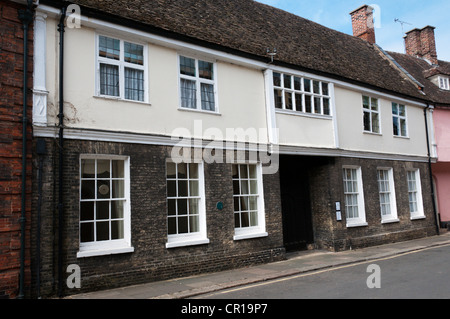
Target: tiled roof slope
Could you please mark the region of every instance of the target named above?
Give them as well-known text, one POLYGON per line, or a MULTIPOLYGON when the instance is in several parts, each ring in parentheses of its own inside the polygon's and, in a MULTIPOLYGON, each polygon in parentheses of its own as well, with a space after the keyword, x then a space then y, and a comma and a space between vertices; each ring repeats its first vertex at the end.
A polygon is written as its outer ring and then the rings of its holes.
POLYGON ((438 60, 439 66, 437 67, 432 66, 427 62, 425 60, 404 54, 392 52, 388 53, 409 73, 424 86, 424 91, 429 98, 435 103, 440 104, 445 104, 450 106, 450 91, 443 90, 434 84, 429 79, 429 77, 436 74, 443 74, 450 75, 450 62, 438 60))
MULTIPOLYGON (((78 5, 88 11, 120 17, 125 24, 129 21, 138 22, 150 27, 176 33, 192 39, 214 45, 221 49, 237 53, 241 52, 259 58, 268 58, 266 52, 267 48, 278 48, 274 63, 283 63, 296 66, 300 69, 346 79, 348 81, 370 86, 420 99, 427 99, 418 90, 384 59, 380 55, 378 50, 364 40, 330 29, 308 20, 276 8, 250 0, 71 0, 78 5)), ((52 0, 41 0, 41 3, 57 6, 62 1, 52 0)))

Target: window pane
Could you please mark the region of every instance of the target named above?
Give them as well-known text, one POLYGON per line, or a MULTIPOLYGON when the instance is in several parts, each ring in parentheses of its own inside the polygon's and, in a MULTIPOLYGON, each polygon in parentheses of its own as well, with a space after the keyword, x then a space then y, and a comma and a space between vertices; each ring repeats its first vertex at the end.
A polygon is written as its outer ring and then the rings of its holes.
POLYGON ((96 225, 96 240, 98 241, 102 241, 109 240, 109 221, 105 221, 107 222, 97 222, 96 225))
POLYGON ((285 92, 285 108, 289 110, 292 110, 293 108, 293 106, 292 93, 288 92, 285 92))
POLYGON ((369 109, 369 97, 365 96, 363 96, 363 107, 367 109, 369 109))
POLYGON ((109 178, 110 176, 110 161, 108 160, 97 160, 97 178, 109 178))
POLYGON ((168 181, 167 182, 167 189, 168 197, 175 197, 177 196, 176 187, 176 181, 170 181, 172 180, 168 181))
POLYGON ((399 118, 396 116, 394 116, 393 119, 393 133, 395 136, 399 136, 400 135, 399 124, 399 118))
POLYGON ((287 88, 291 88, 292 86, 291 80, 291 76, 287 75, 284 75, 283 77, 284 83, 284 87, 287 88))
POLYGON ((81 223, 80 226, 80 242, 90 242, 94 241, 94 223, 81 223))
POLYGON ((371 121, 370 112, 364 112, 363 118, 364 130, 367 131, 371 131, 371 121))
POLYGON ((95 199, 95 181, 93 180, 85 180, 81 182, 81 199, 95 199))
POLYGON ((327 96, 329 95, 328 84, 329 83, 323 83, 322 81, 322 94, 327 96))
POLYGON ((316 81, 313 81, 313 85, 314 93, 316 94, 320 94, 320 82, 316 81))
POLYGON ((294 89, 298 91, 302 90, 301 89, 301 78, 295 77, 294 78, 294 89))
POLYGON ((168 234, 171 235, 175 234, 178 232, 176 231, 177 227, 176 225, 177 219, 175 218, 170 218, 169 216, 168 221, 168 234))
POLYGON ((282 101, 282 91, 280 90, 275 89, 274 92, 275 104, 275 108, 281 109, 283 108, 282 101))
POLYGON ((81 170, 82 178, 95 178, 95 160, 91 160, 85 159, 83 160, 81 160, 81 170))
POLYGON ((112 177, 115 178, 124 178, 124 161, 122 160, 113 160, 112 163, 112 177))
POLYGON ((112 198, 123 198, 125 197, 124 186, 125 188, 124 182, 123 180, 113 180, 112 183, 112 198))
POLYGON ((111 204, 111 218, 113 219, 120 218, 124 218, 124 201, 112 201, 111 204))
POLYGON ((178 183, 178 197, 184 197, 188 196, 188 182, 185 180, 179 180, 178 183))
POLYGON ((392 103, 392 113, 393 115, 397 115, 399 114, 398 105, 397 103, 392 103))
POLYGON ((323 98, 323 114, 326 115, 330 115, 330 100, 327 98, 323 98))
POLYGON ((214 86, 210 84, 201 83, 201 98, 202 110, 213 111, 215 111, 215 105, 214 90, 214 86))
POLYGON ((302 104, 302 94, 295 94, 295 101, 296 107, 296 111, 302 112, 303 111, 302 104))
POLYGON ((274 72, 273 75, 273 82, 274 86, 281 87, 281 74, 279 73, 274 72))
POLYGON ((379 117, 378 113, 373 113, 371 114, 372 118, 372 132, 379 133, 379 117))
POLYGON ((110 191, 110 181, 108 180, 98 180, 97 183, 97 199, 109 199, 111 194, 110 191))
POLYGON ((189 215, 194 215, 199 214, 199 199, 189 199, 189 215))
POLYGON ((401 136, 407 136, 407 133, 406 120, 402 119, 400 121, 401 132, 401 136))
POLYGON ((248 165, 249 171, 249 177, 252 178, 257 178, 257 173, 256 175, 257 169, 256 165, 248 165))
POLYGON ((133 63, 134 64, 143 65, 143 46, 126 42, 124 44, 124 58, 125 62, 133 63))
POLYGON ((375 111, 378 111, 378 100, 375 98, 371 98, 371 109, 375 111))
POLYGON ((307 92, 311 92, 311 80, 307 79, 304 79, 304 91, 307 92))
POLYGON ((405 105, 399 105, 399 115, 402 116, 406 116, 405 105))
POLYGON ((188 233, 188 217, 186 216, 182 216, 184 217, 178 217, 178 234, 188 233))
POLYGON ((116 60, 120 60, 120 40, 110 38, 102 36, 100 36, 99 39, 99 56, 108 58, 116 60))
POLYGON ((178 200, 174 199, 168 199, 168 215, 171 216, 176 215, 176 201, 178 200))
POLYGON ((80 205, 80 221, 94 220, 94 202, 90 201, 92 202, 81 202, 80 205))
POLYGON ((112 221, 111 224, 111 238, 112 240, 119 239, 123 239, 124 237, 124 222, 123 220, 120 220, 116 221, 112 221))
POLYGON ((195 232, 199 232, 199 217, 198 215, 196 216, 189 216, 189 232, 191 233, 195 232))
POLYGON ((129 68, 125 68, 125 99, 137 101, 144 101, 144 71, 129 68))
POLYGON ((188 200, 186 199, 178 199, 177 202, 177 206, 178 210, 177 214, 178 216, 183 215, 187 215, 188 213, 188 208, 187 203, 188 205, 188 200))
POLYGON ((197 104, 197 100, 196 93, 197 91, 195 81, 194 81, 183 79, 180 80, 181 88, 181 107, 195 109, 197 104))
POLYGON ((96 203, 96 220, 108 219, 110 218, 109 213, 109 201, 102 201, 96 203))
POLYGON ((314 97, 314 110, 315 114, 321 114, 321 98, 319 97, 314 97))
POLYGON ((180 73, 184 75, 195 76, 196 76, 195 60, 193 59, 181 56, 180 59, 180 73))
POLYGON ((189 196, 199 196, 199 186, 198 181, 189 181, 189 196))
POLYGON ((213 63, 203 61, 199 61, 199 77, 201 78, 213 80, 213 63))
POLYGON ((177 164, 177 174, 178 178, 182 178, 184 179, 188 178, 187 171, 187 164, 185 163, 179 163, 181 164, 177 164))
POLYGON ((198 164, 189 164, 189 178, 191 179, 195 179, 199 178, 198 173, 198 164))
POLYGON ((258 223, 257 212, 254 211, 249 213, 250 222, 250 226, 255 227, 253 226, 258 226, 258 223))
POLYGON ((176 164, 171 162, 168 162, 166 166, 167 168, 167 178, 176 178, 176 164))
POLYGON ((312 97, 309 95, 305 95, 305 112, 310 113, 312 113, 312 97))
POLYGON ((119 66, 105 64, 101 63, 100 66, 100 94, 105 95, 119 97, 119 66))

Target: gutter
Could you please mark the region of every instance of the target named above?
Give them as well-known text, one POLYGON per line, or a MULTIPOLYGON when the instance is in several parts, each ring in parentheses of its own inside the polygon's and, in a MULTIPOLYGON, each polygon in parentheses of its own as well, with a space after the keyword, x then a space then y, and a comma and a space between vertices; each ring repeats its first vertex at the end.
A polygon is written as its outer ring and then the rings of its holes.
POLYGON ((22 171, 21 194, 21 216, 19 220, 21 225, 20 250, 20 264, 19 287, 18 299, 24 299, 24 287, 25 265, 25 237, 26 215, 26 191, 27 159, 27 131, 28 119, 27 115, 28 111, 27 107, 28 97, 27 93, 28 87, 28 36, 29 26, 32 21, 34 16, 33 7, 33 0, 28 0, 26 10, 18 10, 19 19, 23 24, 24 35, 23 38, 24 53, 23 66, 23 114, 22 121, 23 125, 22 140, 22 171))
POLYGON ((60 34, 59 66, 59 143, 59 191, 58 214, 58 219, 59 223, 58 228, 58 296, 61 297, 63 296, 62 288, 63 278, 62 256, 63 252, 63 212, 64 209, 63 204, 63 165, 64 161, 63 158, 64 154, 63 150, 64 144, 64 81, 64 38, 65 26, 64 24, 66 16, 66 7, 64 3, 61 12, 60 21, 58 27, 58 31, 60 34))
POLYGON ((428 163, 429 173, 431 192, 432 201, 434 214, 435 218, 436 230, 437 235, 440 235, 440 217, 438 216, 436 204, 435 199, 435 189, 433 181, 432 168, 432 164, 430 146, 429 132, 428 125, 428 117, 427 119, 428 112, 429 108, 430 110, 430 105, 428 104, 426 108, 424 110, 425 126, 426 130, 427 150, 428 154, 428 163))

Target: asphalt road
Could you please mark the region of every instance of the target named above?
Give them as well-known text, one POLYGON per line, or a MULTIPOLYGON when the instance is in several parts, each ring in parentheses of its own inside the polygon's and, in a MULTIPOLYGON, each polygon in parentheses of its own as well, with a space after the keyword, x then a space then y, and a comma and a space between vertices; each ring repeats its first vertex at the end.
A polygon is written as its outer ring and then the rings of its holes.
POLYGON ((450 299, 450 287, 448 280, 450 273, 450 245, 447 245, 413 252, 388 258, 362 263, 334 268, 256 284, 196 297, 196 299, 256 299, 260 300, 269 299, 450 299))

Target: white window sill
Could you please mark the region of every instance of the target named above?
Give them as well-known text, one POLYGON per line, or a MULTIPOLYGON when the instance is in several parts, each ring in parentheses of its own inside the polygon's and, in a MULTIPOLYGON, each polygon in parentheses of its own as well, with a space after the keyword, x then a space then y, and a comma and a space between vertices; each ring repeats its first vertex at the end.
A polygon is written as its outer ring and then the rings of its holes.
POLYGON ((248 233, 238 234, 233 237, 233 240, 238 241, 238 240, 242 240, 256 238, 267 237, 268 235, 268 233, 266 232, 258 232, 256 233, 248 233))
POLYGON ((167 242, 166 244, 166 248, 171 248, 182 247, 198 245, 209 244, 209 242, 210 242, 208 238, 204 238, 202 239, 195 239, 180 241, 182 240, 178 241, 167 242))
POLYGON ((388 219, 382 220, 381 224, 382 222, 382 224, 393 223, 401 221, 397 218, 392 218, 388 219))
POLYGON ((362 132, 365 134, 378 136, 382 136, 382 133, 378 132, 364 131, 362 132))
POLYGON ((151 106, 151 103, 143 101, 133 100, 126 99, 119 97, 103 95, 94 95, 93 97, 98 99, 102 99, 112 101, 123 102, 127 102, 139 104, 151 106))
POLYGON ((346 227, 348 228, 355 227, 359 227, 368 226, 368 223, 366 222, 347 222, 346 227))
POLYGON ((95 256, 99 256, 110 255, 115 254, 130 253, 134 252, 134 247, 129 246, 127 247, 103 248, 96 249, 92 249, 80 250, 77 254, 77 258, 91 257, 95 256))
POLYGON ((427 217, 424 215, 419 215, 415 216, 411 216, 411 218, 409 219, 414 220, 424 219, 427 217))
POLYGON ((221 116, 221 114, 219 112, 215 111, 211 111, 199 109, 195 109, 180 107, 178 107, 179 112, 180 111, 193 112, 207 114, 219 116, 221 116))

